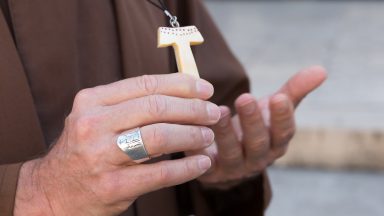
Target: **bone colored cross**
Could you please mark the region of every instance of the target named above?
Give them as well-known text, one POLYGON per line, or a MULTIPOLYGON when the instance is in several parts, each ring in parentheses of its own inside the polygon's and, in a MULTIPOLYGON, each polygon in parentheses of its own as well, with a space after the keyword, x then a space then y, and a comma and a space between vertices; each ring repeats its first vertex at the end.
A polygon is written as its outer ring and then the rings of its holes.
POLYGON ((158 30, 158 48, 162 48, 170 46, 173 46, 176 58, 178 68, 179 72, 184 73, 191 75, 195 77, 199 77, 199 75, 195 60, 192 52, 191 45, 198 45, 204 42, 203 38, 197 27, 193 26, 188 26, 186 27, 171 28, 165 27, 160 27, 158 30))

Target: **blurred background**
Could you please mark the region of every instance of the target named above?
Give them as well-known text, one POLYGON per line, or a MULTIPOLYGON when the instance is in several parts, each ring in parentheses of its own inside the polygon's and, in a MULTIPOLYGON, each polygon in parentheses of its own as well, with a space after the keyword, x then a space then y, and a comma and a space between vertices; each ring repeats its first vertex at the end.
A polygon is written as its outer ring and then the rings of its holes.
POLYGON ((259 97, 271 93, 282 85, 284 81, 300 69, 313 64, 323 65, 329 72, 329 79, 321 88, 308 97, 298 110, 297 114, 298 132, 292 143, 287 155, 275 164, 269 171, 274 193, 273 200, 266 216, 344 216, 384 216, 384 42, 384 1, 312 1, 308 0, 296 1, 273 1, 205 0, 209 9, 232 49, 248 71, 252 80, 253 94, 259 97))

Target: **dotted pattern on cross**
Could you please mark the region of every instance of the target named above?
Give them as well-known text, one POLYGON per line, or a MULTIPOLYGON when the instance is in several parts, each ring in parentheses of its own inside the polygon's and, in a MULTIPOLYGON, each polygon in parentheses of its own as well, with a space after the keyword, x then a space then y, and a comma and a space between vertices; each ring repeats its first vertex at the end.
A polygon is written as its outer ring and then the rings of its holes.
POLYGON ((160 32, 161 34, 165 34, 179 36, 185 36, 192 35, 200 31, 194 26, 187 26, 189 27, 174 28, 164 27, 160 27, 160 32))

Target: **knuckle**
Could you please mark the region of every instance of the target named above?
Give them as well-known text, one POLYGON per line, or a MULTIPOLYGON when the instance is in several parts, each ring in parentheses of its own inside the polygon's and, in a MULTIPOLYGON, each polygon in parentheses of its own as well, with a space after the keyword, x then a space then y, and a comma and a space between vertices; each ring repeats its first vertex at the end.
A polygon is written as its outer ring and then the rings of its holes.
POLYGON ((96 125, 99 125, 101 121, 101 119, 99 116, 93 115, 88 115, 84 116, 76 117, 77 118, 73 121, 75 133, 76 131, 77 138, 82 139, 90 137, 94 130, 96 125))
POLYGON ((274 154, 274 157, 275 159, 283 157, 287 152, 287 148, 285 147, 281 147, 273 150, 274 154))
POLYGON ((184 76, 186 78, 186 82, 184 83, 187 83, 181 86, 183 87, 186 94, 195 95, 197 91, 196 83, 197 81, 195 79, 188 75, 184 76))
POLYGON ((256 157, 259 158, 264 156, 267 152, 267 146, 263 145, 252 145, 248 147, 248 151, 251 153, 248 155, 252 155, 252 157, 256 157))
POLYGON ((197 149, 201 147, 206 145, 207 144, 211 144, 204 141, 204 140, 203 130, 198 127, 192 127, 189 131, 189 138, 192 142, 193 143, 198 145, 193 145, 193 147, 197 149))
POLYGON ((70 113, 65 119, 64 123, 64 127, 67 128, 73 127, 72 126, 74 122, 74 113, 70 113))
POLYGON ((264 133, 257 136, 257 137, 252 140, 252 145, 250 145, 251 149, 256 148, 253 150, 260 150, 260 148, 262 148, 268 145, 270 141, 270 138, 268 134, 266 133, 264 133))
POLYGON ((148 95, 156 94, 158 90, 158 84, 159 84, 158 80, 159 79, 154 76, 148 75, 144 75, 140 77, 137 80, 138 83, 137 83, 139 87, 145 91, 148 95))
POLYGON ((219 140, 224 139, 229 136, 233 133, 233 129, 231 124, 230 123, 230 119, 228 118, 229 119, 224 119, 216 125, 213 127, 212 127, 214 131, 215 135, 219 140))
POLYGON ((192 99, 189 106, 189 112, 193 115, 200 116, 202 113, 203 108, 202 108, 205 104, 206 103, 201 100, 197 99, 192 99))
POLYGON ((286 130, 280 134, 280 138, 283 142, 283 144, 288 142, 293 138, 295 134, 295 129, 293 128, 291 128, 286 130))
POLYGON ((273 116, 274 120, 277 122, 289 122, 292 118, 293 120, 293 113, 288 110, 286 112, 279 114, 273 116))
POLYGON ((196 162, 192 161, 184 161, 183 165, 181 169, 181 173, 185 176, 183 177, 191 176, 195 174, 197 170, 197 167, 196 162))
POLYGON ((242 152, 241 148, 232 148, 227 150, 221 154, 220 153, 220 158, 224 161, 232 163, 238 161, 240 161, 242 157, 242 152))
POLYGON ((270 139, 269 138, 267 135, 264 135, 254 139, 251 144, 247 146, 247 149, 251 152, 255 153, 256 152, 261 154, 265 153, 265 152, 267 149, 268 148, 270 139))
POLYGON ((249 172, 254 173, 259 173, 266 169, 267 167, 267 163, 263 160, 260 159, 255 162, 250 162, 246 163, 246 167, 249 172))
POLYGON ((163 163, 162 163, 159 168, 158 172, 156 173, 155 180, 156 178, 158 182, 161 187, 168 187, 169 185, 169 181, 171 176, 171 172, 168 166, 163 163))
MULTIPOLYGON (((161 153, 165 150, 166 146, 165 146, 167 142, 166 141, 166 135, 167 133, 165 132, 162 124, 156 124, 158 125, 154 125, 150 133, 150 143, 153 143, 153 145, 157 146, 157 150, 160 152, 156 152, 156 154, 161 153)), ((165 153, 167 153, 166 151, 165 153)))
POLYGON ((74 107, 80 107, 84 105, 91 100, 94 94, 93 89, 89 88, 81 90, 76 94, 74 101, 74 107))
POLYGON ((148 97, 148 111, 151 115, 156 117, 163 116, 167 109, 167 102, 165 98, 161 96, 157 95, 153 95, 148 97))
POLYGON ((198 95, 198 91, 196 85, 196 81, 192 80, 188 83, 190 84, 185 86, 186 90, 185 89, 186 93, 186 94, 191 95, 198 95))
POLYGON ((260 114, 262 113, 257 113, 257 114, 252 116, 252 117, 245 121, 243 122, 247 125, 253 126, 254 125, 262 125, 264 124, 264 120, 262 115, 260 114))

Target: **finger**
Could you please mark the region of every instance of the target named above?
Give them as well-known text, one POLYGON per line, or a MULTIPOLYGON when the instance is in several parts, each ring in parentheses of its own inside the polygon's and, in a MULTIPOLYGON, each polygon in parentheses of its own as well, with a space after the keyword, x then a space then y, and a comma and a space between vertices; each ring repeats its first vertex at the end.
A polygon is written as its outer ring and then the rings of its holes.
POLYGON ((107 120, 103 122, 107 128, 116 131, 121 131, 145 125, 164 122, 169 123, 200 125, 211 125, 216 123, 220 117, 220 110, 218 106, 210 102, 197 99, 186 99, 160 95, 153 95, 127 101, 116 105, 107 107, 104 114, 101 118, 107 120))
POLYGON ((202 175, 211 165, 210 159, 206 156, 198 155, 176 160, 167 161, 151 164, 142 164, 128 167, 115 173, 105 180, 108 182, 112 181, 113 183, 110 187, 105 189, 106 190, 118 197, 127 198, 137 197, 146 193, 158 190, 163 188, 181 184, 194 179, 202 175))
POLYGON ((295 130, 294 107, 287 96, 283 94, 279 94, 271 98, 270 104, 271 114, 271 124, 272 144, 271 149, 272 147, 273 158, 275 159, 284 155, 287 149, 289 141, 294 137, 295 130))
POLYGON ((260 168, 266 157, 269 147, 270 139, 268 130, 265 124, 260 110, 256 101, 252 95, 248 94, 242 94, 235 102, 235 106, 240 119, 240 123, 243 133, 243 138, 242 138, 245 151, 245 155, 246 165, 248 166, 253 170, 260 168))
POLYGON ((206 172, 204 175, 205 176, 210 174, 215 171, 218 167, 218 153, 217 144, 215 143, 205 148, 201 148, 196 150, 192 150, 186 151, 183 153, 187 156, 200 155, 204 155, 209 157, 211 161, 211 166, 206 172))
POLYGON ((325 80, 327 76, 325 69, 320 66, 314 66, 303 70, 294 75, 277 93, 282 93, 287 95, 292 100, 295 107, 298 106, 302 99, 308 94, 322 84, 325 80))
MULTIPOLYGON (((161 123, 162 124, 156 124, 145 126, 140 128, 141 134, 145 148, 150 158, 158 157, 164 154, 167 154, 185 151, 190 151, 205 148, 212 144, 214 141, 214 133, 210 128, 197 126, 181 125, 161 123)), ((114 158, 119 161, 115 163, 126 163, 129 158, 124 152, 119 149, 117 145, 113 145, 114 147, 119 153, 115 154, 114 158)), ((115 137, 114 141, 118 139, 115 137)))
POLYGON ((178 97, 191 98, 209 99, 213 94, 214 90, 212 84, 202 79, 197 79, 186 74, 174 73, 175 74, 155 75, 147 75, 123 80, 106 85, 98 86, 97 87, 83 90, 76 96, 75 103, 78 101, 83 101, 83 103, 98 105, 110 105, 117 104, 130 99, 141 97, 149 95, 159 94, 178 97))
POLYGON ((212 128, 215 134, 215 138, 217 145, 217 156, 218 166, 224 171, 228 173, 235 173, 239 171, 239 167, 243 166, 243 153, 242 148, 234 130, 231 120, 231 114, 229 108, 224 106, 220 107, 222 117, 216 125, 212 126, 212 128))

